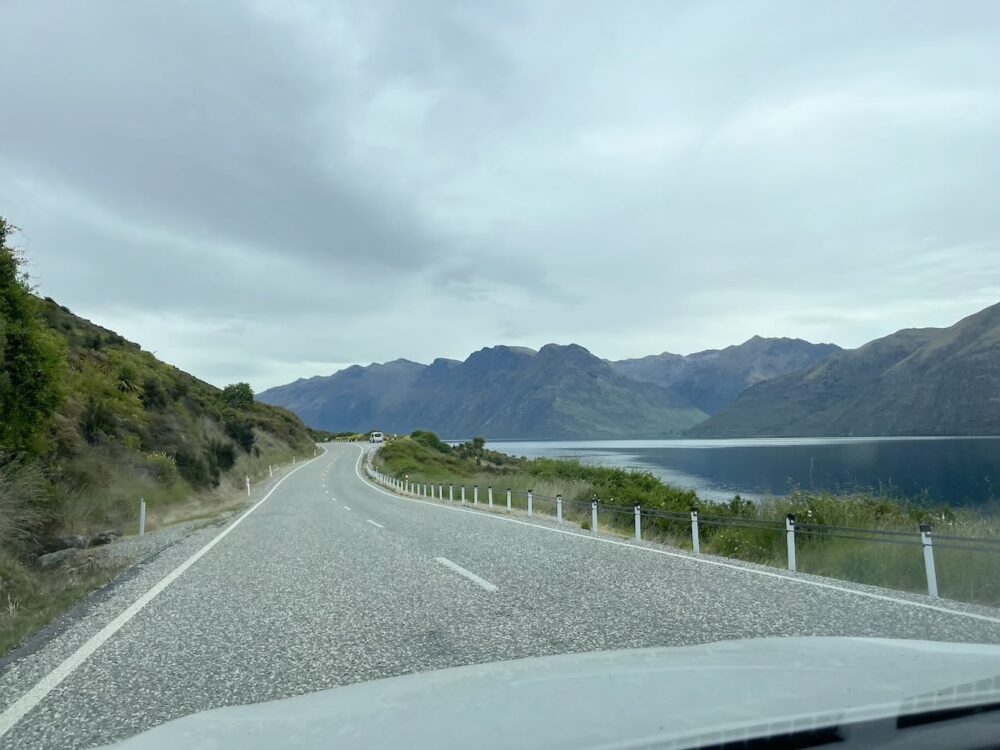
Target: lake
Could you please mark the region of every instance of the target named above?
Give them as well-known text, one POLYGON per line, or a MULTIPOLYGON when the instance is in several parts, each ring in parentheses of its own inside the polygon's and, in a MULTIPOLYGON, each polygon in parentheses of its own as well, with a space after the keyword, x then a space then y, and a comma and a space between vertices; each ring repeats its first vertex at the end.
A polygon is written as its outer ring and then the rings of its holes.
POLYGON ((914 438, 783 438, 708 440, 488 441, 490 449, 517 456, 571 458, 598 465, 637 468, 650 471, 670 484, 693 489, 706 499, 729 499, 735 494, 751 497, 788 494, 794 487, 839 492, 870 491, 955 505, 985 505, 1000 499, 1000 438, 914 438))

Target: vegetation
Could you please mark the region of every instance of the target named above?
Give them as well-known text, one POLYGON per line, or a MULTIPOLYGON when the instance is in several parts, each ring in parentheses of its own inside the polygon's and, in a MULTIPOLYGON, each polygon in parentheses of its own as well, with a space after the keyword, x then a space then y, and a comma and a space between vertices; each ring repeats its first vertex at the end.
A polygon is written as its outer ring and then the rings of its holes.
POLYGON ((350 441, 355 441, 368 440, 369 432, 359 432, 351 431, 333 432, 309 427, 307 430, 311 439, 315 442, 350 441))
MULTIPOLYGON (((591 500, 598 500, 606 509, 599 517, 602 530, 630 534, 634 526, 630 508, 639 503, 645 511, 677 512, 678 517, 643 517, 643 538, 691 549, 689 509, 699 507, 701 550, 705 552, 778 567, 787 565, 784 518, 794 513, 799 523, 907 533, 903 544, 852 539, 821 533, 797 533, 797 570, 864 583, 926 593, 926 584, 921 547, 917 544, 919 523, 930 523, 938 534, 1000 540, 1000 519, 969 509, 927 506, 869 494, 838 495, 802 491, 753 503, 737 495, 728 502, 708 502, 692 491, 669 486, 648 472, 592 466, 568 460, 516 458, 486 449, 478 440, 453 447, 440 442, 435 434, 422 431, 382 447, 375 462, 383 473, 413 481, 452 484, 469 488, 475 485, 501 490, 497 506, 505 510, 505 489, 514 491, 514 506, 524 508, 526 490, 534 490, 536 511, 554 513, 554 495, 563 495, 565 518, 589 529, 591 500), (609 512, 612 505, 625 512, 609 512)), ((972 602, 1000 605, 1000 546, 996 553, 955 549, 940 543, 935 551, 938 582, 942 596, 972 602)))
POLYGON ((220 390, 162 362, 117 334, 78 317, 54 301, 33 296, 24 269, 24 256, 10 245, 14 227, 0 217, 0 602, 5 608, 0 623, 1 649, 116 572, 93 562, 79 569, 43 571, 33 565, 34 559, 66 534, 86 535, 112 528, 123 530, 135 528, 139 497, 146 499, 149 520, 169 517, 181 520, 172 509, 184 508, 195 513, 191 498, 214 502, 241 485, 245 476, 266 477, 270 465, 312 452, 312 441, 301 420, 285 410, 256 402, 250 385, 238 382, 220 390))

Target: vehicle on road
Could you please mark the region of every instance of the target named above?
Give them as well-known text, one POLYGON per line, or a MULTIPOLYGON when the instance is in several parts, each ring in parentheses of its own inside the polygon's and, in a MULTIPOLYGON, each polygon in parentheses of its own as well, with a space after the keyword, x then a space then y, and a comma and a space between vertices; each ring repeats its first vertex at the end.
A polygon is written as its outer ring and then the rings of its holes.
POLYGON ((385 438, 383 433, 379 431, 372 431, 369 436, 369 442, 373 444, 380 444, 384 442, 385 438))
POLYGON ((1000 646, 885 639, 788 637, 729 641, 674 648, 655 648, 549 656, 453 668, 371 681, 257 705, 220 708, 173 720, 116 745, 121 750, 161 750, 229 747, 254 748, 625 748, 836 747, 991 748, 1000 731, 1000 646))

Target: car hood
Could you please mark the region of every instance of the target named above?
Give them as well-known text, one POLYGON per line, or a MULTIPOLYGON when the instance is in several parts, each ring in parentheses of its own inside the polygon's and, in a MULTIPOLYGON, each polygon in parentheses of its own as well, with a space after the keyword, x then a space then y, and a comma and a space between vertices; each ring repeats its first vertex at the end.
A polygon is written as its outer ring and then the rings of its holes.
POLYGON ((256 705, 217 708, 171 721, 112 746, 129 750, 172 748, 415 748, 623 748, 653 746, 686 747, 788 731, 994 700, 1000 692, 1000 647, 942 642, 851 638, 769 638, 719 642, 687 647, 642 649, 560 655, 460 667, 361 683, 256 705))

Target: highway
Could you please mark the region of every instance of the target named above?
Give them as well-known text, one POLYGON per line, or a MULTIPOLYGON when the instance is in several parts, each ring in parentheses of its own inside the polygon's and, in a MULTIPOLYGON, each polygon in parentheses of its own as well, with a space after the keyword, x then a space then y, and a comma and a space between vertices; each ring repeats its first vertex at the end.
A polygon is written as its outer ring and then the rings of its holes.
POLYGON ((466 664, 574 651, 689 644, 747 637, 821 635, 875 636, 1000 643, 1000 612, 762 568, 600 539, 567 524, 561 530, 551 519, 533 522, 390 495, 364 481, 359 473, 361 446, 331 443, 324 454, 287 475, 248 512, 226 526, 201 529, 161 553, 82 605, 64 627, 4 666, 0 679, 0 748, 87 748, 109 743, 179 716, 218 706, 260 702, 371 679, 466 664))

